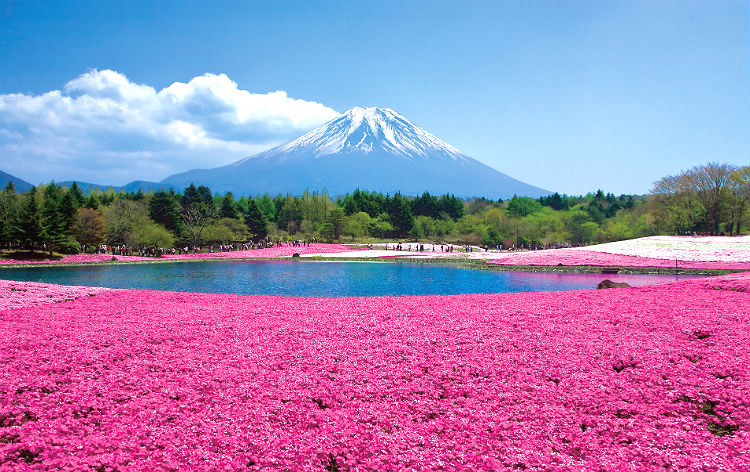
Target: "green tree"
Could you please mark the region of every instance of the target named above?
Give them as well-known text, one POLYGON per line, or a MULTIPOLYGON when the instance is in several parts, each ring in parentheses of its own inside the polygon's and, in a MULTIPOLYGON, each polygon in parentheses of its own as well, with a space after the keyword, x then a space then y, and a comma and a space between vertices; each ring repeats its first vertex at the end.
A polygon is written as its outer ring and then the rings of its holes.
POLYGON ((409 234, 411 238, 419 240, 433 237, 435 234, 435 220, 429 216, 419 215, 414 218, 414 222, 409 234))
POLYGON ((438 202, 439 211, 448 214, 453 220, 457 220, 461 218, 464 214, 464 202, 453 195, 444 194, 446 195, 441 196, 438 202))
POLYGON ((371 232, 373 236, 380 237, 390 237, 394 231, 394 226, 388 221, 389 217, 387 214, 383 213, 374 218, 371 227, 371 232))
POLYGON ((106 222, 106 243, 113 245, 124 245, 130 248, 137 248, 142 245, 141 234, 141 229, 152 222, 148 216, 148 211, 145 200, 141 200, 137 201, 123 198, 118 198, 109 205, 102 208, 101 213, 106 222))
POLYGON ((170 191, 159 190, 153 194, 148 204, 148 209, 149 217, 156 223, 160 224, 176 234, 180 235, 182 228, 182 222, 180 214, 179 197, 171 188, 170 191))
POLYGON ((219 217, 222 218, 233 218, 231 219, 239 218, 239 213, 236 206, 232 192, 227 192, 222 200, 221 206, 219 212, 219 217))
POLYGON ((106 225, 104 218, 96 211, 89 208, 79 208, 74 218, 72 226, 74 235, 77 241, 82 245, 87 245, 91 246, 101 244, 104 240, 106 225))
POLYGON ((274 201, 267 193, 259 197, 255 198, 256 203, 261 211, 264 215, 268 221, 276 221, 278 210, 274 201))
POLYGON ((728 164, 710 163, 705 165, 694 167, 690 172, 697 197, 703 206, 706 212, 706 225, 714 235, 719 233, 719 226, 722 219, 722 208, 725 201, 725 195, 732 173, 737 169, 728 164))
POLYGON ((742 219, 745 212, 750 205, 750 166, 746 166, 739 168, 732 173, 731 178, 731 183, 732 193, 734 197, 733 214, 734 225, 736 226, 736 234, 741 234, 742 219))
POLYGON ((359 212, 345 217, 342 232, 342 234, 348 235, 354 238, 359 238, 369 234, 371 222, 371 217, 365 212, 359 212))
POLYGON ((344 211, 338 208, 333 209, 329 216, 329 221, 332 227, 333 237, 334 239, 338 240, 343 230, 344 220, 344 211))
POLYGON ((202 234, 205 228, 212 224, 215 220, 218 214, 210 190, 204 186, 197 187, 193 183, 185 189, 182 199, 180 213, 182 221, 183 232, 193 245, 200 245, 203 239, 202 234))
POLYGON ((35 245, 42 241, 43 235, 43 230, 40 218, 40 212, 34 196, 36 189, 32 187, 27 196, 25 205, 23 206, 19 216, 17 225, 15 227, 15 239, 24 246, 33 251, 35 245))
POLYGON ((71 230, 74 217, 79 207, 77 201, 70 191, 66 191, 62 196, 59 203, 59 216, 61 228, 66 237, 72 234, 71 230))
POLYGON ((588 213, 580 207, 582 205, 577 205, 571 209, 568 216, 567 227, 570 234, 572 243, 577 244, 582 244, 590 242, 599 228, 597 223, 590 221, 590 217, 588 213))
POLYGON ((174 246, 174 237, 171 232, 161 225, 156 223, 151 222, 140 228, 139 234, 140 244, 153 250, 170 248, 174 246))
POLYGON ((483 243, 491 247, 498 246, 502 245, 503 238, 499 231, 495 227, 491 227, 488 228, 484 238, 483 243))
POLYGON ((43 200, 41 210, 42 238, 47 245, 51 255, 53 250, 60 250, 67 247, 68 239, 68 229, 65 224, 69 222, 66 217, 61 211, 60 206, 61 201, 59 188, 53 181, 44 188, 43 200))
POLYGON ((413 225, 413 216, 410 204, 400 193, 396 193, 390 200, 389 207, 390 220, 398 237, 403 237, 407 236, 413 225))
POLYGON ((16 192, 12 181, 9 181, 4 191, 0 193, 0 245, 9 245, 15 240, 16 228, 19 221, 19 215, 21 204, 19 196, 16 192))
POLYGON ((83 193, 75 180, 70 187, 68 191, 72 196, 77 209, 78 208, 85 206, 86 200, 83 193))
POLYGON ((508 215, 515 217, 516 221, 516 245, 521 245, 520 224, 520 219, 541 210, 542 206, 538 201, 527 197, 519 197, 515 194, 508 203, 506 211, 508 215))
POLYGON ((87 208, 94 210, 98 210, 99 206, 99 200, 95 193, 90 193, 84 205, 87 208))
POLYGON ((245 218, 245 222, 252 239, 257 241, 265 238, 268 234, 268 224, 264 216, 255 202, 254 199, 250 199, 248 203, 248 212, 245 218))
POLYGON ((204 235, 205 238, 208 242, 224 244, 234 242, 247 240, 247 236, 248 230, 243 221, 239 219, 231 218, 221 218, 215 223, 206 228, 204 235))
POLYGON ((515 217, 520 218, 524 217, 542 210, 542 205, 536 200, 526 197, 519 197, 514 195, 512 199, 508 202, 507 211, 508 214, 515 217))
POLYGON ((411 202, 412 211, 415 216, 425 216, 433 218, 437 218, 440 214, 442 205, 439 204, 439 200, 428 192, 424 192, 421 196, 414 198, 411 202))

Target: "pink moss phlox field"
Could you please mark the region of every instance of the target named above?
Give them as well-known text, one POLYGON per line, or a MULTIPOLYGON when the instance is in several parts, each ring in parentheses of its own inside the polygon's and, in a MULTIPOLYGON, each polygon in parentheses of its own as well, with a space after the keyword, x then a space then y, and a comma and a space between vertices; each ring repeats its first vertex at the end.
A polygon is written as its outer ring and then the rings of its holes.
MULTIPOLYGON (((312 243, 308 246, 298 247, 288 246, 242 251, 236 251, 190 254, 162 255, 162 259, 229 259, 289 257, 296 253, 303 255, 348 252, 354 250, 350 247, 338 244, 312 243)), ((67 255, 58 260, 26 260, 0 259, 0 265, 50 264, 92 263, 116 261, 124 262, 151 261, 160 259, 153 257, 128 256, 105 254, 78 254, 76 255, 67 255)))
POLYGON ((0 259, 0 265, 21 265, 30 264, 73 263, 77 264, 82 263, 111 262, 113 258, 118 261, 144 261, 155 260, 151 257, 129 256, 102 254, 77 254, 75 255, 67 255, 58 260, 26 260, 0 259))
POLYGON ((741 270, 750 270, 750 262, 746 261, 731 262, 719 261, 696 261, 674 260, 637 256, 616 254, 587 250, 563 248, 547 250, 511 253, 488 262, 505 265, 556 266, 560 264, 567 266, 608 266, 631 267, 648 267, 671 268, 677 267, 685 269, 741 270))
POLYGON ((0 311, 0 470, 102 470, 106 471, 245 470, 673 470, 730 471, 750 469, 750 273, 645 287, 591 291, 442 296, 318 299, 113 290, 67 302, 0 311))
POLYGON ((106 288, 94 287, 66 286, 42 283, 9 281, 0 279, 0 310, 15 308, 26 308, 42 304, 57 303, 64 301, 69 301, 87 296, 92 296, 112 290, 106 288))
POLYGON ((291 246, 285 246, 251 250, 192 254, 174 255, 164 255, 163 258, 170 259, 227 259, 250 258, 262 258, 285 257, 291 256, 296 253, 302 255, 332 253, 347 252, 352 251, 351 247, 338 244, 312 243, 308 246, 297 247, 291 246))

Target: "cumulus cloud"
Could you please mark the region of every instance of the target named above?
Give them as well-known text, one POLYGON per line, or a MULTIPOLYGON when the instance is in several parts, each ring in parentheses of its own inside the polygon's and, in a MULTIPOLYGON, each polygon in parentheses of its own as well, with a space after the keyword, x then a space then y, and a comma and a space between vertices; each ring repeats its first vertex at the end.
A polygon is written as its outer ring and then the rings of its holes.
POLYGON ((186 83, 176 82, 161 90, 131 81, 124 75, 112 70, 92 70, 65 84, 63 88, 38 95, 16 94, 0 94, 0 169, 36 183, 51 180, 78 180, 106 184, 121 184, 138 179, 158 181, 173 173, 196 168, 208 168, 223 165, 292 139, 337 116, 337 112, 319 103, 287 97, 286 92, 254 93, 238 88, 237 84, 224 74, 203 74, 186 83))

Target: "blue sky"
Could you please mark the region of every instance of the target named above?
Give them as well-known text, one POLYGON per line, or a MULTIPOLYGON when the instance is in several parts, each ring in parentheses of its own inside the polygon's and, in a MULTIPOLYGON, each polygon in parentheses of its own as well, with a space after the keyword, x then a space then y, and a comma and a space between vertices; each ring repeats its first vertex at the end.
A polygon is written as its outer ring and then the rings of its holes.
POLYGON ((0 135, 1 169, 31 181, 76 179, 118 184, 134 179, 158 180, 176 171, 219 165, 292 138, 336 114, 354 106, 387 106, 471 156, 516 178, 547 189, 574 194, 600 189, 617 193, 645 193, 659 177, 710 161, 750 165, 750 3, 746 1, 696 1, 404 2, 390 1, 314 2, 99 2, 5 2, 0 3, 0 135), (216 96, 246 103, 236 108, 216 96))

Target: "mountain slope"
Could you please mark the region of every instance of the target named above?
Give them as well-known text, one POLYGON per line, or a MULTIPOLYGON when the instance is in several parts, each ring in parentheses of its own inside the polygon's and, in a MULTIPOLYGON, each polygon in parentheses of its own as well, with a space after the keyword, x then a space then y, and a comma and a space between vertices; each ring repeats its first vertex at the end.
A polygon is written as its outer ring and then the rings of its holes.
POLYGON ((298 194, 307 189, 318 190, 327 189, 331 195, 345 194, 357 188, 392 193, 399 191, 404 194, 415 195, 428 191, 434 194, 450 193, 463 197, 482 196, 492 198, 508 198, 515 194, 536 197, 550 192, 518 181, 473 159, 419 127, 391 109, 355 107, 320 127, 288 143, 228 165, 212 169, 197 169, 168 177, 161 182, 181 188, 192 183, 206 185, 216 192, 232 191, 237 194, 278 193, 298 194))
POLYGON ((8 184, 8 183, 12 181, 17 192, 21 193, 26 192, 32 188, 32 184, 29 183, 19 178, 5 172, 0 171, 0 190, 5 188, 8 184))
MULTIPOLYGON (((163 190, 167 190, 173 186, 169 185, 147 181, 137 180, 121 186, 113 185, 105 185, 76 181, 77 184, 82 191, 86 194, 93 190, 107 191, 110 187, 116 192, 124 191, 125 192, 136 193, 140 190, 144 192, 163 190)), ((70 187, 74 181, 62 181, 57 183, 59 186, 70 187)))

